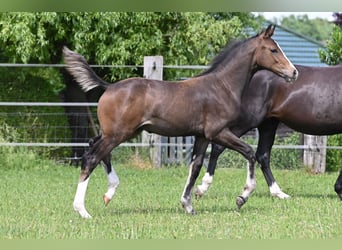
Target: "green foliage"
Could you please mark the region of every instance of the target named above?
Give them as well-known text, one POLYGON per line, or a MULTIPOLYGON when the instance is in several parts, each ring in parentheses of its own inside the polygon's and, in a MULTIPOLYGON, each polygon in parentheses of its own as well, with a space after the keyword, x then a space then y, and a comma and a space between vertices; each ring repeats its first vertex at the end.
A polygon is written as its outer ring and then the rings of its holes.
MULTIPOLYGON (((241 37, 243 25, 256 26, 257 21, 252 21, 253 15, 247 13, 223 14, 218 18, 210 13, 198 12, 164 12, 160 13, 150 12, 79 12, 59 13, 49 12, 27 13, 0 13, 0 52, 4 62, 23 62, 58 63, 62 61, 61 54, 62 45, 66 45, 84 56, 91 63, 107 65, 142 65, 144 55, 164 55, 164 63, 174 65, 200 65, 207 64, 214 55, 229 41, 233 38, 241 37)), ((136 68, 128 70, 113 68, 107 74, 107 79, 114 80, 123 79, 139 73, 136 68)))
MULTIPOLYGON (((249 13, 223 13, 185 12, 164 12, 160 13, 144 12, 70 12, 66 13, 46 12, 0 12, 0 62, 11 63, 62 63, 62 47, 65 45, 83 55, 91 64, 114 65, 143 65, 143 56, 152 55, 163 55, 165 65, 206 65, 228 41, 234 38, 242 37, 244 26, 255 26, 257 22, 253 20, 253 16, 249 13)), ((50 68, 39 69, 33 68, 0 68, 0 86, 5 91, 0 92, 0 100, 5 101, 59 101, 58 94, 65 86, 58 70, 50 68)), ((61 127, 67 124, 65 117, 50 117, 47 121, 35 114, 37 110, 44 113, 53 112, 63 112, 62 108, 53 111, 49 108, 9 107, 1 107, 1 114, 0 121, 5 120, 8 125, 24 128, 19 131, 22 141, 35 141, 32 135, 39 134, 41 141, 50 138, 55 131, 49 129, 47 124, 52 124, 61 127), (18 117, 8 115, 8 113, 26 114, 18 117), (42 132, 38 131, 38 127, 43 128, 42 132)), ((115 81, 134 76, 142 76, 141 68, 113 68, 95 69, 99 75, 109 81, 115 81)), ((187 77, 200 73, 196 71, 183 71, 165 70, 164 80, 177 79, 187 77)))
MULTIPOLYGON (((36 152, 38 151, 25 147, 20 147, 0 146, 0 155, 1 169, 2 171, 7 170, 21 170, 38 169, 42 169, 42 166, 46 166, 54 163, 41 156, 43 155, 36 152)), ((17 130, 10 126, 4 123, 0 122, 0 142, 8 142, 15 141, 22 136, 17 130)))
MULTIPOLYGON (((281 169, 296 169, 304 167, 302 161, 301 156, 301 151, 297 149, 278 149, 274 148, 272 151, 271 156, 271 166, 272 168, 281 169)), ((275 145, 299 145, 301 142, 301 135, 302 134, 295 132, 288 136, 287 136, 283 138, 276 137, 274 144, 275 145)))
MULTIPOLYGON (((327 149, 326 158, 326 170, 329 171, 339 171, 341 168, 342 170, 342 150, 327 149)), ((341 146, 342 144, 342 134, 336 134, 338 135, 334 135, 328 136, 327 145, 328 146, 341 146)))
POLYGON ((292 15, 285 17, 284 16, 281 20, 281 25, 298 33, 306 36, 310 38, 323 44, 329 39, 334 25, 329 22, 326 20, 319 18, 309 19, 308 15, 304 14, 306 15, 292 15))
MULTIPOLYGON (((63 107, 54 107, 6 106, 0 106, 0 125, 2 128, 0 135, 5 140, 9 142, 58 142, 59 139, 63 143, 66 138, 70 138, 71 132, 66 128, 68 125, 66 115, 65 117, 63 107), (12 129, 7 132, 2 129, 12 127, 12 129)), ((49 74, 44 75, 43 70, 39 69, 19 68, 0 68, 0 86, 4 91, 0 91, 0 101, 16 102, 18 101, 29 102, 33 101, 42 102, 58 102, 60 101, 54 89, 53 82, 58 80, 59 76, 58 72, 51 70, 49 74), (56 77, 48 81, 46 78, 48 75, 56 77)), ((69 153, 69 149, 63 148, 55 149, 39 148, 38 152, 49 155, 54 158, 57 155, 61 156, 69 153)))
MULTIPOLYGON (((282 26, 291 30, 297 33, 305 36, 323 44, 330 38, 330 35, 334 25, 326 20, 321 18, 317 18, 311 19, 306 15, 293 15, 282 17, 279 21, 282 26)), ((273 20, 277 23, 278 21, 277 19, 273 20)))
MULTIPOLYGON (((302 167, 301 152, 297 149, 281 149, 273 148, 271 152, 271 160, 270 167, 273 169, 297 169, 302 167)), ((247 162, 244 157, 240 154, 234 151, 230 150, 225 150, 223 154, 220 157, 218 161, 218 167, 246 168, 247 162)), ((298 145, 300 142, 300 133, 294 133, 289 136, 282 138, 276 137, 274 145, 298 145)), ((257 145, 257 140, 250 138, 245 138, 244 141, 250 145, 257 145)))
POLYGON ((331 37, 328 41, 325 49, 323 49, 319 50, 319 55, 321 59, 321 61, 328 64, 329 65, 336 65, 342 63, 342 45, 341 47, 342 41, 342 28, 336 25, 333 30, 331 36, 331 37))

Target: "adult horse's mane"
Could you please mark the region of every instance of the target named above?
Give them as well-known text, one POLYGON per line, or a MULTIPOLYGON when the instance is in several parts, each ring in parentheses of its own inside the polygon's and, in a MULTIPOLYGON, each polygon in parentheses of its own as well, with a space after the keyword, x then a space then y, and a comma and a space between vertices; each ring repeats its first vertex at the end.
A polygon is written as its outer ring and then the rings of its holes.
POLYGON ((235 53, 235 49, 239 47, 243 44, 247 42, 249 40, 255 37, 255 36, 245 40, 238 40, 234 39, 234 40, 228 42, 224 48, 220 51, 218 55, 214 57, 211 63, 209 68, 198 75, 199 76, 207 75, 208 74, 217 72, 221 70, 225 64, 225 62, 229 62, 233 58, 235 53))

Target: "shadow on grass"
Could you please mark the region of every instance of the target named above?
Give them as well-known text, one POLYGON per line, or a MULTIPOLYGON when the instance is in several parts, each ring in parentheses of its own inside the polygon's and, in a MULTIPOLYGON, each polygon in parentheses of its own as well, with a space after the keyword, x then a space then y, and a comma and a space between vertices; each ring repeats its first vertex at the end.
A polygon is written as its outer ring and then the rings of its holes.
POLYGON ((321 194, 305 193, 303 193, 293 194, 292 198, 305 198, 312 199, 310 198, 319 199, 330 199, 338 201, 340 201, 339 196, 338 198, 337 194, 321 194))
MULTIPOLYGON (((138 214, 147 215, 156 215, 160 214, 181 215, 183 214, 189 216, 193 215, 186 213, 184 209, 182 208, 181 204, 177 205, 166 207, 158 207, 154 206, 146 207, 107 207, 105 210, 109 211, 108 215, 112 216, 117 215, 115 216, 126 215, 140 215, 138 214)), ((228 203, 225 202, 212 204, 205 204, 205 200, 203 204, 199 204, 196 202, 193 204, 195 212, 194 216, 199 215, 211 214, 234 213, 241 213, 246 212, 267 210, 266 206, 260 207, 256 206, 252 204, 247 204, 240 209, 238 209, 235 203, 235 199, 228 203)))
MULTIPOLYGON (((297 198, 306 199, 314 199, 321 200, 323 199, 336 200, 336 202, 340 202, 339 198, 334 194, 324 194, 304 193, 292 194, 292 198, 285 200, 273 197, 267 192, 262 192, 253 194, 242 208, 238 209, 235 203, 235 196, 227 195, 220 196, 216 194, 205 196, 200 199, 193 199, 193 206, 197 215, 231 213, 237 213, 241 214, 258 212, 261 213, 271 210, 274 202, 279 203, 279 204, 294 200, 297 198)), ((142 206, 135 206, 131 204, 111 204, 107 207, 100 209, 99 213, 104 213, 109 216, 149 215, 163 215, 167 214, 172 215, 185 215, 192 216, 185 212, 180 203, 176 202, 176 201, 167 205, 163 204, 145 204, 142 206)))

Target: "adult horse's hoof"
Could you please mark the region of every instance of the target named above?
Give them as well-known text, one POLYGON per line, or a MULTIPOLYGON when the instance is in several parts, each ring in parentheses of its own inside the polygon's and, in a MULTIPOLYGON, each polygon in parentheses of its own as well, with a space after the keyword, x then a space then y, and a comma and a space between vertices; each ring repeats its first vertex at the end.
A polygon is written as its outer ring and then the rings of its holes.
POLYGON ((337 193, 337 194, 341 201, 342 203, 342 193, 337 193))
POLYGON ((197 187, 194 193, 195 194, 195 198, 198 199, 203 198, 201 197, 205 194, 197 187))
POLYGON ((245 204, 247 200, 243 197, 242 196, 238 196, 236 199, 236 204, 238 208, 239 209, 245 204))
MULTIPOLYGON (((336 193, 342 202, 342 185, 339 180, 340 178, 339 176, 339 178, 336 182, 334 186, 334 189, 336 193)), ((342 175, 341 176, 342 171, 342 169, 340 175, 341 177, 342 175)))

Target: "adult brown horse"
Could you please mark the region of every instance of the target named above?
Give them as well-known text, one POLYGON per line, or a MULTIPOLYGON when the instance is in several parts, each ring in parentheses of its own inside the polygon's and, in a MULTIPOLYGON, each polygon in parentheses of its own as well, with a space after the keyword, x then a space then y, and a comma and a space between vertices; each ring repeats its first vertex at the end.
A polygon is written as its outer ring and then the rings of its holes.
POLYGON ((186 183, 181 199, 182 206, 189 213, 194 213, 191 198, 191 192, 201 168, 207 147, 210 141, 221 144, 239 152, 249 161, 249 165, 246 184, 241 195, 237 198, 237 203, 240 208, 255 188, 255 156, 252 148, 233 134, 229 129, 236 121, 239 116, 241 95, 254 73, 260 69, 268 69, 289 81, 297 79, 297 70, 284 54, 276 42, 271 38, 275 27, 270 25, 267 29, 255 36, 228 47, 219 54, 206 74, 176 83, 138 78, 130 78, 111 85, 99 78, 89 66, 83 57, 76 53, 64 48, 63 52, 67 69, 85 91, 98 86, 106 88, 98 103, 98 117, 101 128, 101 135, 92 141, 89 151, 83 155, 80 177, 73 205, 75 210, 84 218, 91 217, 85 208, 84 201, 90 175, 101 160, 104 164, 108 180, 108 190, 104 196, 104 201, 107 205, 112 198, 119 183, 119 180, 110 162, 110 151, 121 143, 133 137, 142 130, 167 136, 180 136, 195 135, 195 140, 192 161, 189 168, 189 177, 186 183))
MULTIPOLYGON (((245 90, 241 102, 241 111, 240 116, 236 119, 237 123, 230 127, 232 133, 239 137, 251 129, 257 127, 259 132, 259 139, 256 154, 257 161, 261 164, 261 168, 272 195, 283 199, 290 197, 280 189, 273 176, 270 166, 270 159, 271 151, 274 141, 277 127, 280 121, 284 123, 291 128, 299 132, 315 135, 329 135, 342 133, 342 65, 326 67, 312 67, 295 65, 300 73, 298 78, 292 85, 284 84, 283 79, 267 71, 260 71, 255 74, 249 85, 245 90)), ((224 147, 216 144, 212 144, 212 150, 207 171, 202 180, 202 184, 197 186, 196 195, 201 197, 208 189, 210 184, 212 183, 218 157, 224 151, 224 147)), ((335 190, 342 201, 342 169, 335 183, 335 190)))

